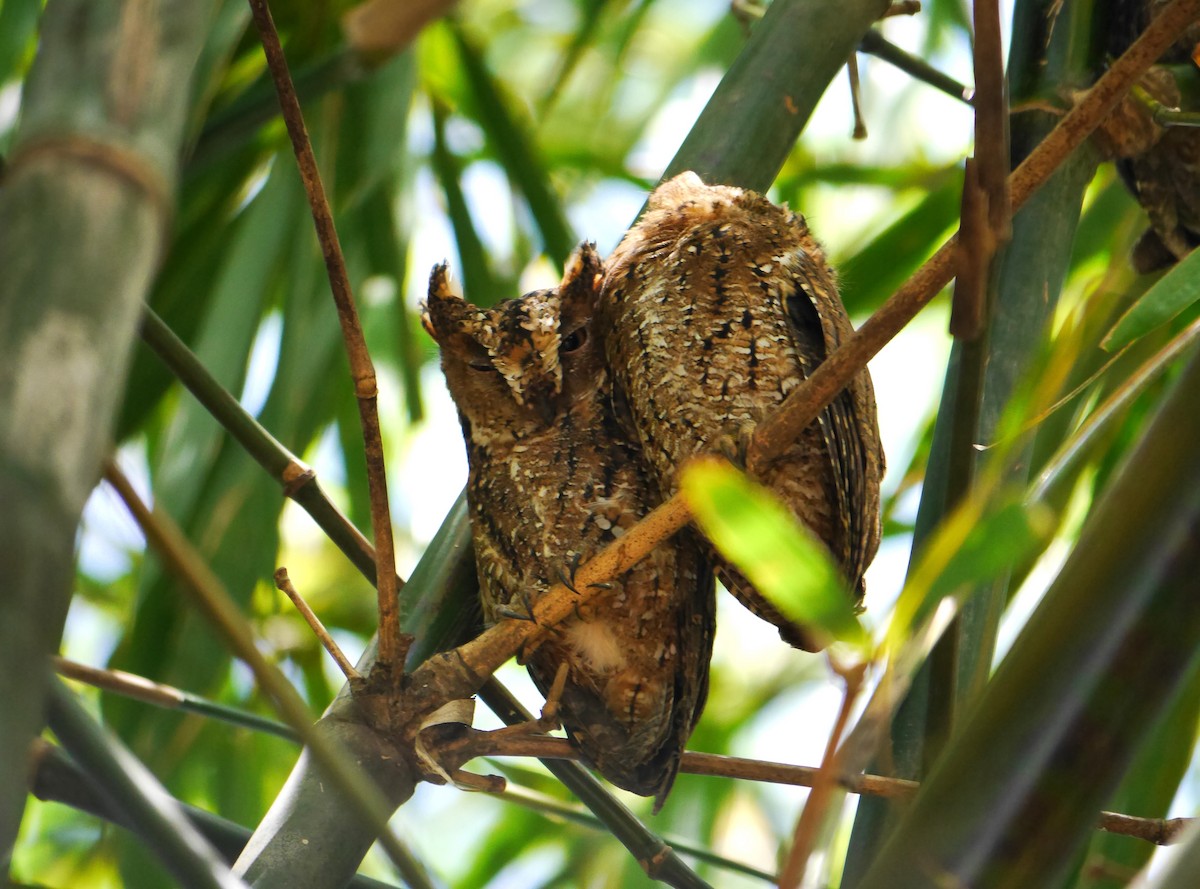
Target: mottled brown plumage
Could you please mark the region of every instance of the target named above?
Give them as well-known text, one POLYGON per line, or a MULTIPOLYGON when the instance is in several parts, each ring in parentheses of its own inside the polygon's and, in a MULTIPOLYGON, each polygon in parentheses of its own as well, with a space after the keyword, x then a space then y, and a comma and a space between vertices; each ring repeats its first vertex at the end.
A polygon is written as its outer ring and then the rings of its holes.
MULTIPOLYGON (((1124 97, 1097 131, 1097 143, 1114 159, 1125 183, 1148 214, 1150 225, 1133 250, 1132 262, 1137 272, 1146 273, 1168 267, 1187 255, 1200 241, 1200 130, 1192 127, 1162 125, 1154 120, 1152 102, 1166 108, 1196 113, 1199 109, 1193 91, 1180 89, 1182 84, 1196 79, 1197 56, 1200 51, 1200 22, 1185 28, 1167 53, 1139 79, 1136 88, 1124 97)), ((1112 0, 1106 19, 1108 26, 1108 50, 1114 58, 1124 52, 1167 4, 1162 0, 1112 0)))
MULTIPOLYGON (((523 613, 578 560, 584 561, 622 534, 659 502, 656 486, 613 414, 609 378, 600 344, 592 335, 592 317, 602 268, 593 246, 584 244, 571 260, 560 288, 533 292, 484 311, 449 292, 444 264, 433 269, 424 324, 441 348, 444 373, 460 414, 470 465, 468 493, 484 616, 490 622, 523 613)), ((570 668, 561 703, 562 722, 585 758, 617 786, 663 801, 674 779, 680 756, 704 705, 714 626, 714 580, 703 547, 692 532, 685 532, 653 553, 578 610, 578 616, 560 625, 528 659, 530 674, 544 694, 564 661, 570 668)))
MULTIPOLYGON (((742 446, 754 429, 852 330, 824 256, 802 218, 745 189, 705 185, 694 173, 684 173, 661 185, 652 195, 647 210, 608 260, 599 313, 615 389, 626 405, 646 457, 666 491, 674 491, 677 468, 691 455, 742 446)), ((827 546, 860 598, 863 573, 876 552, 879 536, 879 483, 884 467, 872 386, 865 369, 781 457, 764 470, 761 478, 827 546)), ((748 608, 776 625, 789 643, 811 649, 819 643, 802 628, 789 622, 729 566, 717 561, 718 577, 748 608)))

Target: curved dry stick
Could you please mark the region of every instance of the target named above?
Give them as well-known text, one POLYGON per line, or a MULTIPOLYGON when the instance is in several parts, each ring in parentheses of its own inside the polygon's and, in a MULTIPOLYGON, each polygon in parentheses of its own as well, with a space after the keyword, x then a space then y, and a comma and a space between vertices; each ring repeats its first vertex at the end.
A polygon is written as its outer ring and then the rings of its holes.
POLYGON ((394 549, 383 449, 377 405, 378 391, 375 371, 364 338, 337 233, 297 97, 273 20, 266 0, 250 0, 250 6, 277 92, 280 106, 306 192, 324 259, 350 365, 363 433, 375 552, 379 621, 379 653, 376 665, 384 676, 401 674, 404 657, 399 621, 394 549))

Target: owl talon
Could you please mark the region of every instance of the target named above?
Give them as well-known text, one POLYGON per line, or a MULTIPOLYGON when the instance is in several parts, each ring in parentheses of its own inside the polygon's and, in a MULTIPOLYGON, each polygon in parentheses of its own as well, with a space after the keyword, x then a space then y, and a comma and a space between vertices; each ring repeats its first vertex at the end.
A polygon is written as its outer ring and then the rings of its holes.
POLYGON ((496 615, 503 619, 519 620, 528 622, 537 623, 530 610, 523 613, 507 607, 500 607, 496 609, 496 615))
POLYGON ((559 582, 573 593, 579 596, 579 592, 575 585, 575 575, 581 561, 581 554, 577 552, 572 555, 569 565, 567 566, 558 565, 556 568, 556 576, 559 582))
POLYGON ((717 451, 737 468, 745 470, 747 463, 747 456, 753 441, 754 431, 753 425, 746 425, 739 428, 735 434, 723 434, 718 437, 715 443, 717 451))
POLYGON ((573 593, 579 596, 579 593, 574 584, 574 574, 565 569, 560 566, 556 571, 556 576, 559 583, 560 583, 573 593))
POLYGON ((595 583, 588 584, 588 589, 610 590, 615 589, 614 584, 607 582, 599 582, 595 583))

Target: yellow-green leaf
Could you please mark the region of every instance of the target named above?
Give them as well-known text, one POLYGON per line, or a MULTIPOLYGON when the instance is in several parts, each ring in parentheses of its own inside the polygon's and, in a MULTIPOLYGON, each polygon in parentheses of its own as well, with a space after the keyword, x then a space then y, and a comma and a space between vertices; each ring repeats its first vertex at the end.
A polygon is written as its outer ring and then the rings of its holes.
POLYGON ((758 485, 724 461, 704 457, 685 466, 681 474, 681 489, 698 524, 723 555, 753 583, 757 590, 791 620, 813 627, 836 640, 846 642, 866 651, 871 647, 868 636, 855 616, 852 599, 827 551, 771 492, 758 485))

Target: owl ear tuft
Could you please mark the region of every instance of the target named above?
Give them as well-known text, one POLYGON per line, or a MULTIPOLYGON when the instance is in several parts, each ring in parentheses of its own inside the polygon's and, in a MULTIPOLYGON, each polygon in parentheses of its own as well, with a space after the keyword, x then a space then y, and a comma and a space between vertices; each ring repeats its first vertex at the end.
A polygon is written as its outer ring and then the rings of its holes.
POLYGON ((466 318, 469 308, 463 299, 451 291, 449 284, 448 264, 444 262, 434 266, 430 275, 427 298, 422 308, 422 324, 427 333, 437 342, 444 342, 449 335, 457 330, 466 318))
POLYGON ((603 264, 593 242, 583 242, 572 254, 567 263, 559 290, 560 303, 565 308, 569 306, 573 308, 590 307, 594 304, 598 295, 603 274, 603 264))

